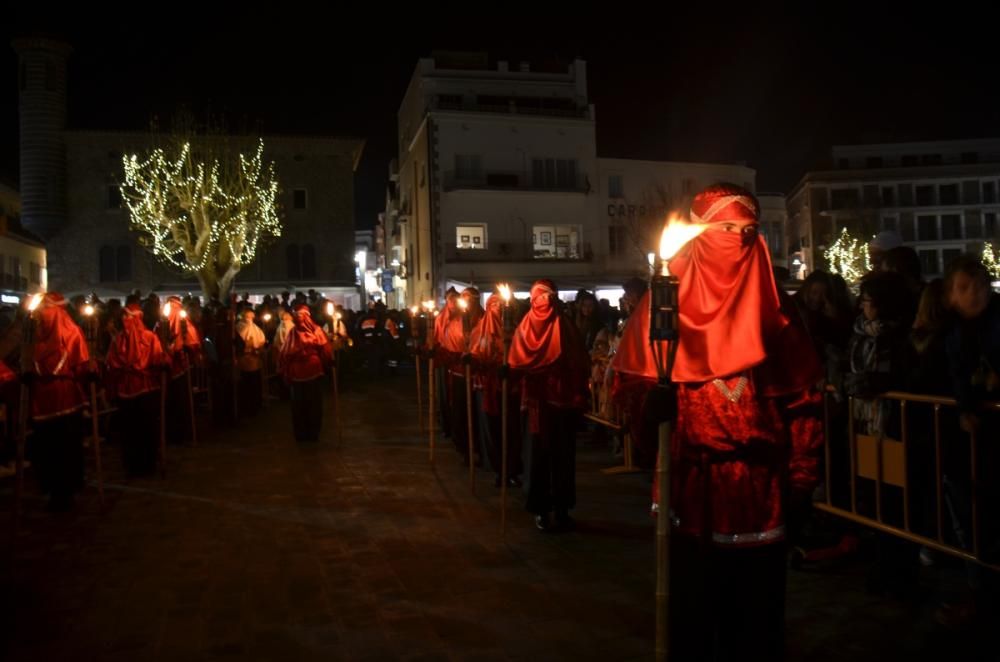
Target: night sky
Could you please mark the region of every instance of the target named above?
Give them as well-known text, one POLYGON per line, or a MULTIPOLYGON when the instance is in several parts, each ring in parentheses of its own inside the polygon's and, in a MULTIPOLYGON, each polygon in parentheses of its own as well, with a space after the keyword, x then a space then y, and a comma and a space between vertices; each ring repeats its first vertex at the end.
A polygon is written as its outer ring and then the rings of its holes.
POLYGON ((601 3, 602 11, 589 11, 584 4, 568 5, 558 15, 540 16, 511 4, 477 4, 503 15, 489 20, 466 18, 456 8, 445 19, 380 3, 378 15, 329 14, 340 2, 323 11, 276 2, 268 11, 285 8, 286 15, 263 17, 246 3, 227 11, 177 10, 162 4, 162 19, 94 20, 95 15, 17 16, 0 28, 0 179, 17 181, 16 56, 8 44, 15 35, 36 32, 62 35, 76 49, 70 60, 69 121, 71 128, 145 129, 152 115, 168 118, 182 105, 198 115, 223 113, 229 126, 259 125, 264 133, 310 133, 359 136, 368 142, 356 183, 358 226, 370 225, 383 204, 387 164, 395 150, 395 114, 417 59, 436 50, 489 51, 492 60, 570 61, 577 56, 587 59, 590 96, 597 109, 598 154, 605 157, 744 162, 758 170, 758 189, 787 192, 808 168, 822 165, 832 144, 999 136, 997 39, 985 13, 956 5, 922 16, 912 3, 897 11, 841 7, 833 15, 770 15, 715 8, 702 15, 671 10, 661 16, 621 3, 601 3))

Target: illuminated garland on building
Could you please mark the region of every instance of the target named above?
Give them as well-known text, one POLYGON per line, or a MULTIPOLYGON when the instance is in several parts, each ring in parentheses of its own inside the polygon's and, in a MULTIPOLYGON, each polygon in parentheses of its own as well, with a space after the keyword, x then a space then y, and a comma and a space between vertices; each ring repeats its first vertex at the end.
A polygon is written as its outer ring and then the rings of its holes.
POLYGON ((841 276, 849 283, 857 282, 866 273, 871 270, 868 245, 851 236, 844 227, 836 242, 831 246, 824 253, 830 272, 841 276))
POLYGON ((190 141, 182 145, 176 158, 170 158, 162 148, 156 148, 143 160, 136 154, 123 156, 125 180, 121 187, 123 201, 129 212, 131 228, 141 233, 140 242, 161 260, 188 273, 211 276, 226 289, 240 269, 254 260, 258 248, 264 240, 280 236, 282 227, 277 204, 278 186, 273 162, 265 164, 263 160, 263 141, 259 141, 255 155, 249 158, 241 152, 235 164, 216 158, 203 162, 193 156, 190 141))
POLYGON ((990 274, 995 279, 1000 279, 1000 264, 992 246, 989 242, 985 242, 983 248, 981 258, 982 262, 986 267, 990 274))

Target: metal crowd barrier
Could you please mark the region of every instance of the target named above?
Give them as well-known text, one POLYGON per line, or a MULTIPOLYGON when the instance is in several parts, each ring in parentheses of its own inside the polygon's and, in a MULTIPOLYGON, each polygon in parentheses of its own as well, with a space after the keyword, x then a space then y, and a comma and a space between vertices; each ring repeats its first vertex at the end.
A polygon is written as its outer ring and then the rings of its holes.
MULTIPOLYGON (((968 470, 966 490, 963 494, 971 505, 969 520, 971 528, 971 541, 954 543, 948 537, 945 520, 946 512, 943 457, 948 443, 958 443, 958 439, 942 439, 941 421, 943 408, 956 408, 956 401, 951 398, 892 391, 882 394, 874 400, 897 402, 899 409, 899 439, 890 438, 884 433, 877 435, 856 433, 854 397, 847 398, 847 442, 849 458, 849 509, 834 504, 833 452, 830 441, 834 439, 831 400, 836 391, 828 386, 824 395, 824 420, 825 500, 812 504, 819 510, 958 558, 1000 571, 993 559, 985 560, 982 555, 982 490, 980 464, 982 443, 1000 443, 1000 439, 980 439, 978 434, 968 434, 968 470), (933 457, 934 531, 933 538, 913 530, 911 499, 913 489, 910 472, 913 452, 912 426, 908 416, 908 405, 925 405, 933 409, 933 457), (886 521, 885 492, 888 486, 902 491, 902 525, 886 521), (859 511, 859 482, 874 488, 874 517, 859 511)), ((1000 412, 1000 401, 985 405, 985 412, 1000 412)), ((956 415, 954 435, 966 435, 958 429, 956 415)))

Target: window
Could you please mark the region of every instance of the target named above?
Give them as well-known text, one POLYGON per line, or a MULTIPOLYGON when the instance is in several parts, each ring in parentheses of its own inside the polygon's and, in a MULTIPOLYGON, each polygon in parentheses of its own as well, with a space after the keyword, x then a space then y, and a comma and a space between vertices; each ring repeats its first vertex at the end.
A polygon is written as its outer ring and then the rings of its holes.
POLYGON ((458 225, 456 228, 456 248, 463 249, 479 250, 486 249, 486 226, 482 224, 474 225, 458 225))
POLYGON ((935 204, 935 194, 934 187, 930 185, 921 185, 916 187, 916 204, 919 206, 930 206, 935 204))
POLYGON ((950 248, 948 249, 943 249, 942 254, 941 266, 946 269, 950 263, 962 254, 962 249, 950 248))
POLYGON ((299 245, 295 244, 289 244, 286 248, 286 263, 288 279, 300 279, 302 276, 302 272, 299 245))
POLYGON ((108 185, 108 196, 107 201, 108 209, 120 209, 122 206, 122 200, 121 191, 118 185, 108 185))
POLYGON ((922 165, 932 166, 939 165, 943 163, 942 155, 938 154, 924 154, 921 158, 922 165))
POLYGON ((937 250, 920 250, 918 253, 921 265, 922 274, 926 276, 940 273, 940 269, 937 250))
POLYGON ((480 155, 457 155, 455 157, 455 163, 456 179, 462 181, 477 180, 482 177, 482 164, 480 155))
POLYGON ((126 282, 132 280, 132 247, 127 245, 110 246, 106 245, 99 248, 99 281, 107 283, 126 282))
POLYGON ((904 242, 911 242, 916 240, 913 217, 911 213, 901 213, 899 221, 899 232, 904 242))
POLYGON ((614 257, 621 257, 625 255, 626 251, 626 243, 627 239, 626 228, 622 226, 615 226, 613 225, 608 227, 609 233, 609 254, 614 257))
POLYGON ((996 187, 994 181, 990 181, 986 182, 983 182, 982 187, 983 197, 982 201, 986 204, 994 204, 996 201, 996 187))
POLYGON ((897 221, 896 217, 890 216, 882 217, 881 228, 884 231, 894 231, 898 232, 897 221))
POLYGON ((996 213, 986 213, 984 217, 984 233, 986 238, 992 238, 995 236, 996 228, 996 213))
POLYGON ((981 239, 984 237, 983 228, 983 221, 981 214, 978 210, 968 210, 965 215, 965 238, 970 239, 981 239))
POLYGON ((301 247, 301 256, 300 254, 302 278, 307 279, 317 279, 316 254, 315 247, 309 243, 301 247))
POLYGON ((307 193, 306 189, 295 189, 293 192, 293 209, 307 209, 307 193))
POLYGON ((580 226, 574 225, 555 225, 553 226, 533 226, 533 254, 534 258, 565 259, 579 259, 581 255, 580 237, 581 238, 580 226))
POLYGON ((965 152, 961 154, 960 160, 962 164, 974 164, 979 162, 979 154, 975 152, 965 152))
POLYGON ((876 185, 864 185, 862 191, 863 200, 865 208, 874 208, 880 206, 879 187, 876 185))
POLYGON ((125 245, 116 247, 116 278, 118 282, 128 281, 132 281, 132 251, 130 246, 125 245))
POLYGON ((980 185, 978 181, 973 180, 971 181, 964 181, 962 185, 962 200, 964 204, 980 204, 980 185))
POLYGON ((879 156, 872 157, 866 157, 866 168, 879 168, 883 167, 883 158, 879 156))
POLYGON ((911 167, 919 165, 919 157, 915 155, 904 155, 901 160, 902 166, 907 167, 911 167))
POLYGON ((784 252, 783 247, 783 243, 782 223, 778 222, 768 222, 761 225, 769 251, 772 256, 781 256, 784 252))
POLYGON ((899 206, 911 206, 913 203, 913 185, 906 183, 899 185, 899 206))
POLYGON ((532 186, 537 189, 549 189, 572 190, 577 189, 577 163, 575 159, 560 159, 546 158, 546 159, 532 159, 532 186))
POLYGON ((30 269, 29 274, 30 282, 33 284, 41 284, 41 268, 39 264, 34 262, 30 262, 29 269, 30 269))
POLYGON ((957 184, 944 184, 939 187, 939 200, 941 205, 955 205, 959 204, 959 189, 957 184))
POLYGON ((831 209, 837 210, 848 209, 854 209, 858 207, 858 191, 850 188, 842 189, 831 189, 831 209))
POLYGON ((623 180, 621 175, 610 175, 608 179, 608 196, 612 198, 624 198, 623 187, 623 180))
POLYGON ((917 216, 917 238, 921 241, 938 240, 937 216, 917 216))
POLYGON ((838 169, 849 169, 850 165, 849 160, 845 158, 840 158, 838 161, 838 169))
POLYGON ((962 239, 962 229, 961 216, 958 214, 947 214, 941 216, 941 238, 947 240, 962 239))
POLYGON ((440 94, 438 98, 439 107, 443 109, 460 109, 462 106, 462 95, 440 94))

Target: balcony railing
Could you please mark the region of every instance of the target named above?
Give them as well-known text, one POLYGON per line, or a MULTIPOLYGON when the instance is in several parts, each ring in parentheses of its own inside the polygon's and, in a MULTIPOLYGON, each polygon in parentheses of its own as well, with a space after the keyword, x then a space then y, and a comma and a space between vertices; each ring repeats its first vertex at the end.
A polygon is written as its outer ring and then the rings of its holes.
POLYGON ((474 112, 483 113, 527 115, 574 118, 589 118, 589 108, 561 108, 530 106, 519 106, 513 103, 507 104, 483 104, 473 102, 438 100, 434 104, 434 109, 442 111, 474 112))
POLYGON ((446 171, 444 175, 444 191, 467 190, 493 190, 588 193, 591 189, 589 179, 584 173, 569 176, 559 177, 554 181, 537 182, 530 174, 522 171, 492 171, 474 174, 446 171))
POLYGON ((571 246, 554 247, 550 248, 556 255, 546 255, 540 251, 536 252, 533 244, 526 242, 494 242, 484 249, 461 249, 454 246, 448 246, 445 251, 445 260, 450 263, 517 262, 589 262, 594 258, 591 244, 584 242, 575 247, 571 246))

